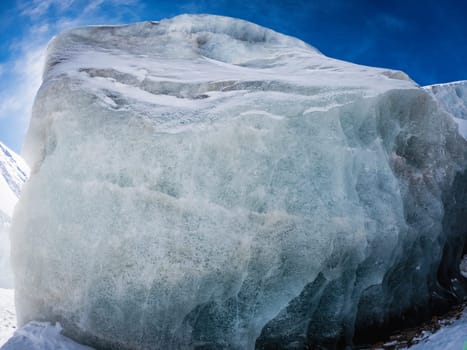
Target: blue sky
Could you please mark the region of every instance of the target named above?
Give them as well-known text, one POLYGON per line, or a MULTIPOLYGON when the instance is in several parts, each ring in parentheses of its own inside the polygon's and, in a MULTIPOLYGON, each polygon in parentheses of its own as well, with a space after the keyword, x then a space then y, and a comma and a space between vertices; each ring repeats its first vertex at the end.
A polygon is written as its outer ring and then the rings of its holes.
POLYGON ((0 6, 0 140, 19 152, 27 128, 30 111, 34 96, 40 83, 45 48, 51 37, 62 30, 83 25, 98 24, 113 24, 162 19, 184 13, 209 13, 242 18, 300 38, 329 56, 362 64, 403 70, 421 85, 467 79, 467 0, 255 0, 159 0, 2 0, 0 6))

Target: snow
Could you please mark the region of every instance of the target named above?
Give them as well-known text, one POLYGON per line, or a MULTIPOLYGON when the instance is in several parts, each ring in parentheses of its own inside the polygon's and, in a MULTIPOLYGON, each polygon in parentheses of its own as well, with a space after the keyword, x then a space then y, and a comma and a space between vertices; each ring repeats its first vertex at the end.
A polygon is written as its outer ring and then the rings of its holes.
POLYGON ((465 349, 467 346, 467 310, 465 310, 460 318, 447 325, 443 326, 440 330, 435 333, 427 335, 422 341, 415 345, 410 347, 410 350, 454 350, 465 349))
POLYGON ((2 143, 0 141, 0 212, 10 217, 12 216, 14 207, 19 197, 21 187, 26 180, 29 172, 28 167, 22 158, 2 143))
POLYGON ((22 326, 33 320, 61 321, 66 333, 99 347, 116 348, 239 348, 304 346, 304 341, 321 345, 338 341, 341 335, 351 340, 354 331, 383 322, 413 306, 425 307, 440 285, 431 280, 441 264, 452 266, 463 245, 450 243, 465 241, 461 207, 467 198, 458 190, 467 164, 467 145, 450 116, 439 107, 432 96, 400 72, 360 66, 328 58, 301 41, 243 21, 213 16, 181 16, 167 20, 116 27, 87 27, 59 34, 50 44, 43 83, 36 99, 24 151, 33 172, 14 214, 12 229, 12 255, 16 281, 18 322, 22 326))
POLYGON ((62 328, 58 323, 54 325, 46 322, 41 322, 33 321, 28 323, 19 329, 16 329, 16 315, 14 303, 14 290, 0 288, 0 348, 3 350, 92 350, 92 348, 79 344, 66 337, 61 334, 62 328))
POLYGON ((14 289, 8 289, 0 288, 0 347, 12 336, 16 329, 16 315, 14 303, 14 289))
POLYGON ((467 120, 467 81, 458 81, 456 82, 447 83, 441 84, 437 84, 425 87, 425 89, 434 95, 445 110, 460 119, 467 120))
POLYGON ((32 321, 16 331, 14 335, 9 339, 1 349, 4 350, 79 350, 92 350, 92 348, 79 344, 66 337, 61 334, 62 328, 59 324, 51 325, 53 324, 42 322, 38 322, 32 321))
POLYGON ((16 315, 14 303, 13 278, 10 263, 10 245, 9 232, 13 211, 20 195, 21 189, 29 174, 29 169, 23 159, 0 141, 0 347, 11 336, 16 328, 16 315))

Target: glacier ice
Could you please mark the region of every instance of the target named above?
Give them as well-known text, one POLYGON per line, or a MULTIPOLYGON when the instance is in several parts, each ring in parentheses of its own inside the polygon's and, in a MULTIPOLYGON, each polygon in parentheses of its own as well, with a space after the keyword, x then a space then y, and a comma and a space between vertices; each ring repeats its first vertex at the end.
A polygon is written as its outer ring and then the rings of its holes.
POLYGON ((458 125, 460 133, 467 139, 467 81, 459 81, 455 82, 428 86, 424 88, 433 95, 442 108, 452 116, 458 125))
POLYGON ((9 230, 14 207, 19 197, 22 186, 26 180, 29 172, 29 168, 19 155, 14 152, 5 145, 0 142, 0 288, 11 288, 13 285, 13 277, 10 265, 10 247, 9 230))
POLYGON ((398 320, 426 317, 435 309, 465 295, 465 283, 458 269, 466 238, 465 224, 467 145, 451 117, 426 90, 420 88, 402 72, 361 66, 329 58, 301 41, 240 20, 206 15, 182 15, 172 19, 121 26, 86 27, 59 34, 49 45, 43 83, 36 98, 23 154, 33 170, 14 214, 12 229, 12 250, 19 324, 34 320, 60 321, 67 335, 93 346, 120 349, 201 349, 296 348, 314 345, 329 347, 359 341, 398 320))

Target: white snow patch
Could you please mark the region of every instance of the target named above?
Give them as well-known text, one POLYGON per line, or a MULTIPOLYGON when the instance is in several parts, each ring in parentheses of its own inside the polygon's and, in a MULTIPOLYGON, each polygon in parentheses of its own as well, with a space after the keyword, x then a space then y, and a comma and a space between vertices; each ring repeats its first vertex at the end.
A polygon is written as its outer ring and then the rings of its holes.
POLYGON ((12 336, 16 329, 16 315, 14 303, 14 289, 6 289, 0 288, 0 347, 12 336))
POLYGON ((19 197, 20 190, 22 185, 26 180, 29 174, 29 168, 21 157, 14 152, 2 143, 0 141, 0 211, 10 217, 12 216, 14 207, 19 197))
POLYGON ((49 323, 32 321, 16 331, 13 336, 5 344, 1 349, 4 350, 79 350, 92 350, 92 348, 77 343, 66 337, 61 334, 62 328, 58 323, 54 325, 49 323))
POLYGON ((16 314, 14 302, 14 290, 0 288, 0 346, 2 350, 91 350, 92 348, 79 344, 62 335, 61 332, 62 328, 59 324, 53 325, 49 323, 32 321, 27 324, 23 327, 19 329, 16 328, 16 314))
POLYGON ((419 343, 410 347, 410 350, 461 350, 467 348, 467 310, 464 310, 461 318, 448 325, 445 326, 435 333, 430 335, 419 343))

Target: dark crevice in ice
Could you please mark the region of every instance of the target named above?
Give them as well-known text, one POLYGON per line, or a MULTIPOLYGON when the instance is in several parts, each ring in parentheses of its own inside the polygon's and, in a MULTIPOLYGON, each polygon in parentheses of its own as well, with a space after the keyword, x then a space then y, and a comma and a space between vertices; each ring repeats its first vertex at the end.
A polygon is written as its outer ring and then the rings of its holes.
MULTIPOLYGON (((395 297, 391 309, 394 310, 396 305, 402 300, 402 296, 410 293, 418 299, 418 303, 409 305, 399 313, 393 312, 386 317, 381 317, 380 322, 374 321, 366 323, 361 320, 357 325, 353 344, 371 344, 387 338, 391 334, 405 328, 414 327, 429 320, 434 315, 441 315, 445 313, 454 305, 458 305, 467 299, 467 280, 460 275, 459 263, 464 253, 467 242, 467 193, 467 172, 457 174, 450 190, 443 197, 443 201, 445 213, 442 224, 444 234, 440 237, 444 241, 439 243, 442 247, 442 256, 438 267, 434 272, 433 280, 430 290, 432 291, 430 295, 422 293, 422 287, 412 291, 400 288, 401 298, 395 297)), ((372 296, 369 292, 369 297, 361 299, 359 311, 371 305, 372 296)), ((411 264, 401 264, 399 268, 403 270, 408 268, 411 264)))

